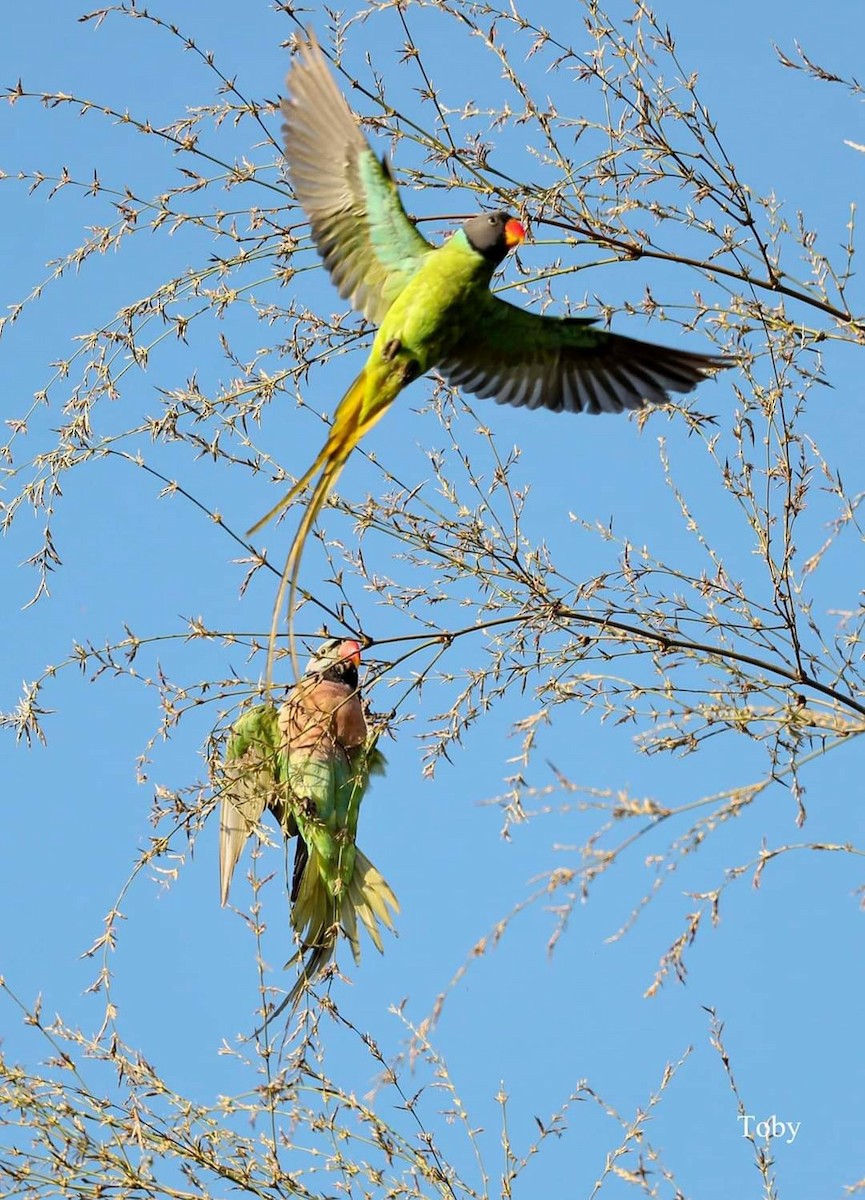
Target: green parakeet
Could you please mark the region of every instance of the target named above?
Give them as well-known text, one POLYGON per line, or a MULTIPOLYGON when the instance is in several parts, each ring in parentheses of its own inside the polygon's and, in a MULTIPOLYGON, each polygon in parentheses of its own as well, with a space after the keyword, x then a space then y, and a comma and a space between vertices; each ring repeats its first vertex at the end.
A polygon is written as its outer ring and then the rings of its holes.
POLYGON ((289 609, 293 611, 300 560, 306 538, 352 450, 409 383, 435 367, 449 383, 495 402, 562 412, 620 412, 669 401, 669 392, 688 393, 709 373, 730 363, 730 359, 653 345, 594 328, 594 319, 544 316, 522 310, 494 296, 488 289, 495 270, 510 250, 526 238, 522 223, 504 211, 483 213, 470 219, 439 248, 426 241, 406 214, 386 160, 380 160, 366 142, 314 39, 301 45, 287 79, 288 99, 283 100, 285 156, 294 194, 308 216, 313 240, 340 294, 379 328, 365 365, 339 404, 324 448, 286 496, 248 532, 254 533, 284 508, 319 474, 289 554, 274 618, 274 633, 286 581, 290 583, 289 609))
POLYGON ((356 846, 358 817, 370 774, 384 771, 384 756, 371 744, 358 688, 359 644, 352 640, 326 642, 280 709, 268 703, 245 712, 232 727, 221 777, 220 876, 222 904, 227 903, 232 876, 247 840, 267 808, 277 819, 285 837, 297 837, 291 888, 292 923, 300 941, 299 957, 309 952, 301 976, 287 1000, 293 1005, 332 957, 339 931, 345 934, 356 962, 360 959, 358 919, 364 925, 377 948, 382 951, 381 924, 392 930, 398 903, 386 881, 356 846))

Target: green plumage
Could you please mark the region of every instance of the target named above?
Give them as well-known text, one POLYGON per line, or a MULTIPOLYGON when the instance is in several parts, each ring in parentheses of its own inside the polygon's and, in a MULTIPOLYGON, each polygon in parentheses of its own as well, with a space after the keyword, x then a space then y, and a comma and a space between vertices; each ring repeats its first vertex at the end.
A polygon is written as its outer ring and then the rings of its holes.
MULTIPOLYGON (((501 211, 472 218, 439 248, 425 240, 407 215, 385 159, 380 161, 364 138, 314 38, 300 46, 287 82, 289 98, 283 101, 285 154, 294 194, 307 215, 313 239, 340 294, 380 328, 366 370, 370 379, 385 348, 399 342, 421 373, 435 366, 451 383, 457 379, 466 390, 503 402, 577 411, 618 411, 666 401, 668 392, 689 392, 704 375, 729 363, 729 359, 651 345, 592 328, 594 321, 530 313, 499 300, 487 291, 496 266, 526 234, 518 222, 501 211)), ((392 374, 399 375, 403 360, 392 360, 392 374)), ((367 386, 366 410, 377 401, 367 386)))
POLYGON ((303 548, 309 532, 352 451, 408 384, 434 367, 451 384, 496 402, 560 412, 615 413, 668 402, 670 393, 689 393, 703 377, 731 363, 725 358, 654 345, 593 328, 592 320, 554 317, 520 310, 489 293, 494 269, 526 235, 522 224, 506 212, 483 213, 469 220, 438 248, 423 238, 407 215, 387 164, 373 153, 333 78, 315 38, 300 45, 287 81, 288 97, 282 102, 286 164, 296 199, 307 215, 313 240, 338 291, 379 328, 365 366, 339 404, 324 448, 288 494, 248 532, 252 535, 289 504, 318 475, 288 557, 274 612, 272 648, 286 587, 292 617, 303 548))
POLYGON ((297 837, 291 892, 291 921, 300 942, 297 958, 309 953, 300 978, 289 998, 292 1004, 332 957, 339 931, 346 936, 356 962, 360 959, 359 920, 378 949, 382 951, 381 924, 392 930, 398 903, 386 881, 356 846, 359 813, 372 774, 384 774, 385 760, 368 735, 356 688, 356 665, 339 658, 339 643, 314 659, 311 668, 282 709, 262 704, 243 714, 231 728, 221 772, 222 801, 220 851, 222 902, 227 901, 232 875, 249 835, 258 827, 266 808, 276 817, 285 838, 297 837), (333 671, 355 672, 348 682, 333 671))
POLYGON ((361 802, 371 773, 384 773, 385 761, 379 751, 362 749, 350 764, 342 760, 329 764, 313 757, 298 761, 294 758, 286 764, 289 793, 294 797, 293 814, 308 862, 302 873, 295 868, 292 921, 307 948, 315 945, 317 933, 339 923, 348 940, 357 963, 360 957, 357 921, 358 916, 380 952, 383 948, 377 920, 393 928, 388 906, 396 907, 396 901, 386 884, 355 844, 361 802))
POLYGON ((280 766, 278 715, 274 705, 260 705, 244 713, 234 724, 228 741, 221 779, 223 794, 223 866, 221 883, 222 903, 226 903, 232 873, 249 834, 258 824, 266 808, 275 815, 286 836, 293 836, 296 829, 284 827, 293 821, 285 809, 285 778, 280 766))

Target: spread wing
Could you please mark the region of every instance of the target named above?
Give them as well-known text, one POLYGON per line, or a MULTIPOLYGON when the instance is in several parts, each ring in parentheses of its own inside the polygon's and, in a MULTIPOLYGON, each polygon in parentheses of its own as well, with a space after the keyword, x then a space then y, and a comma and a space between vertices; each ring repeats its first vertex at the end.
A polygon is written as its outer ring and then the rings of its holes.
POLYGON ((486 292, 478 297, 477 317, 470 330, 437 366, 447 382, 479 397, 495 399, 497 403, 570 412, 618 412, 669 402, 669 393, 688 393, 708 374, 732 364, 732 359, 659 346, 593 328, 592 319, 543 316, 520 309, 486 292))
POLYGON ((312 237, 340 294, 375 324, 380 324, 389 307, 417 269, 421 259, 433 248, 418 232, 406 214, 385 160, 379 161, 359 129, 357 121, 337 87, 316 39, 301 46, 287 79, 288 98, 283 100, 285 158, 295 194, 310 220, 312 237))

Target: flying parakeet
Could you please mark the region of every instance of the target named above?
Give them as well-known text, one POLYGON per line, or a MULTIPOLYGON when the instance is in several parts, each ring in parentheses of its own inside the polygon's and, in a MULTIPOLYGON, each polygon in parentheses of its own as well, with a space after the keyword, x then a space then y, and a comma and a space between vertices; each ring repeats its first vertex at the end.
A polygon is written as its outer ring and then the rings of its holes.
POLYGON ((327 66, 316 40, 301 44, 287 80, 288 99, 283 100, 285 157, 295 196, 307 214, 315 244, 340 294, 379 328, 366 363, 339 404, 324 448, 290 491, 249 533, 253 534, 288 505, 318 472, 318 477, 289 554, 274 616, 274 635, 286 583, 290 583, 289 609, 292 613, 303 543, 353 449, 407 385, 434 367, 449 382, 477 396, 532 409, 542 407, 557 412, 620 412, 669 401, 669 392, 688 393, 709 373, 730 363, 729 359, 650 344, 594 328, 594 319, 537 315, 500 300, 488 290, 496 267, 526 236, 521 222, 503 210, 473 216, 439 248, 424 239, 405 212, 385 158, 380 160, 369 146, 327 66))
POLYGON ((359 812, 371 773, 384 773, 384 758, 371 742, 358 689, 359 644, 352 640, 333 640, 324 644, 279 710, 271 704, 260 705, 241 715, 231 730, 221 774, 220 879, 222 904, 227 903, 232 876, 245 844, 267 808, 275 816, 286 838, 297 837, 291 888, 291 921, 301 943, 298 958, 309 952, 300 978, 286 1001, 294 1006, 308 983, 316 978, 333 955, 338 932, 345 934, 356 962, 360 959, 358 918, 381 952, 381 924, 392 930, 398 903, 386 881, 355 845, 359 812))

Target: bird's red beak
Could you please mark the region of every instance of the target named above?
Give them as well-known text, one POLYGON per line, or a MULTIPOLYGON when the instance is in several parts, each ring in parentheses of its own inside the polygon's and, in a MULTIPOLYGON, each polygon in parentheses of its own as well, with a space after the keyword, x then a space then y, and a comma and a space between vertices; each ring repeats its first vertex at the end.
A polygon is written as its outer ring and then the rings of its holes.
POLYGON ((361 648, 358 642, 347 638, 342 644, 340 648, 340 659, 349 661, 359 668, 361 660, 361 648))
POLYGON ((526 230, 520 221, 514 218, 507 220, 504 230, 505 245, 511 249, 521 244, 526 238, 526 230))

